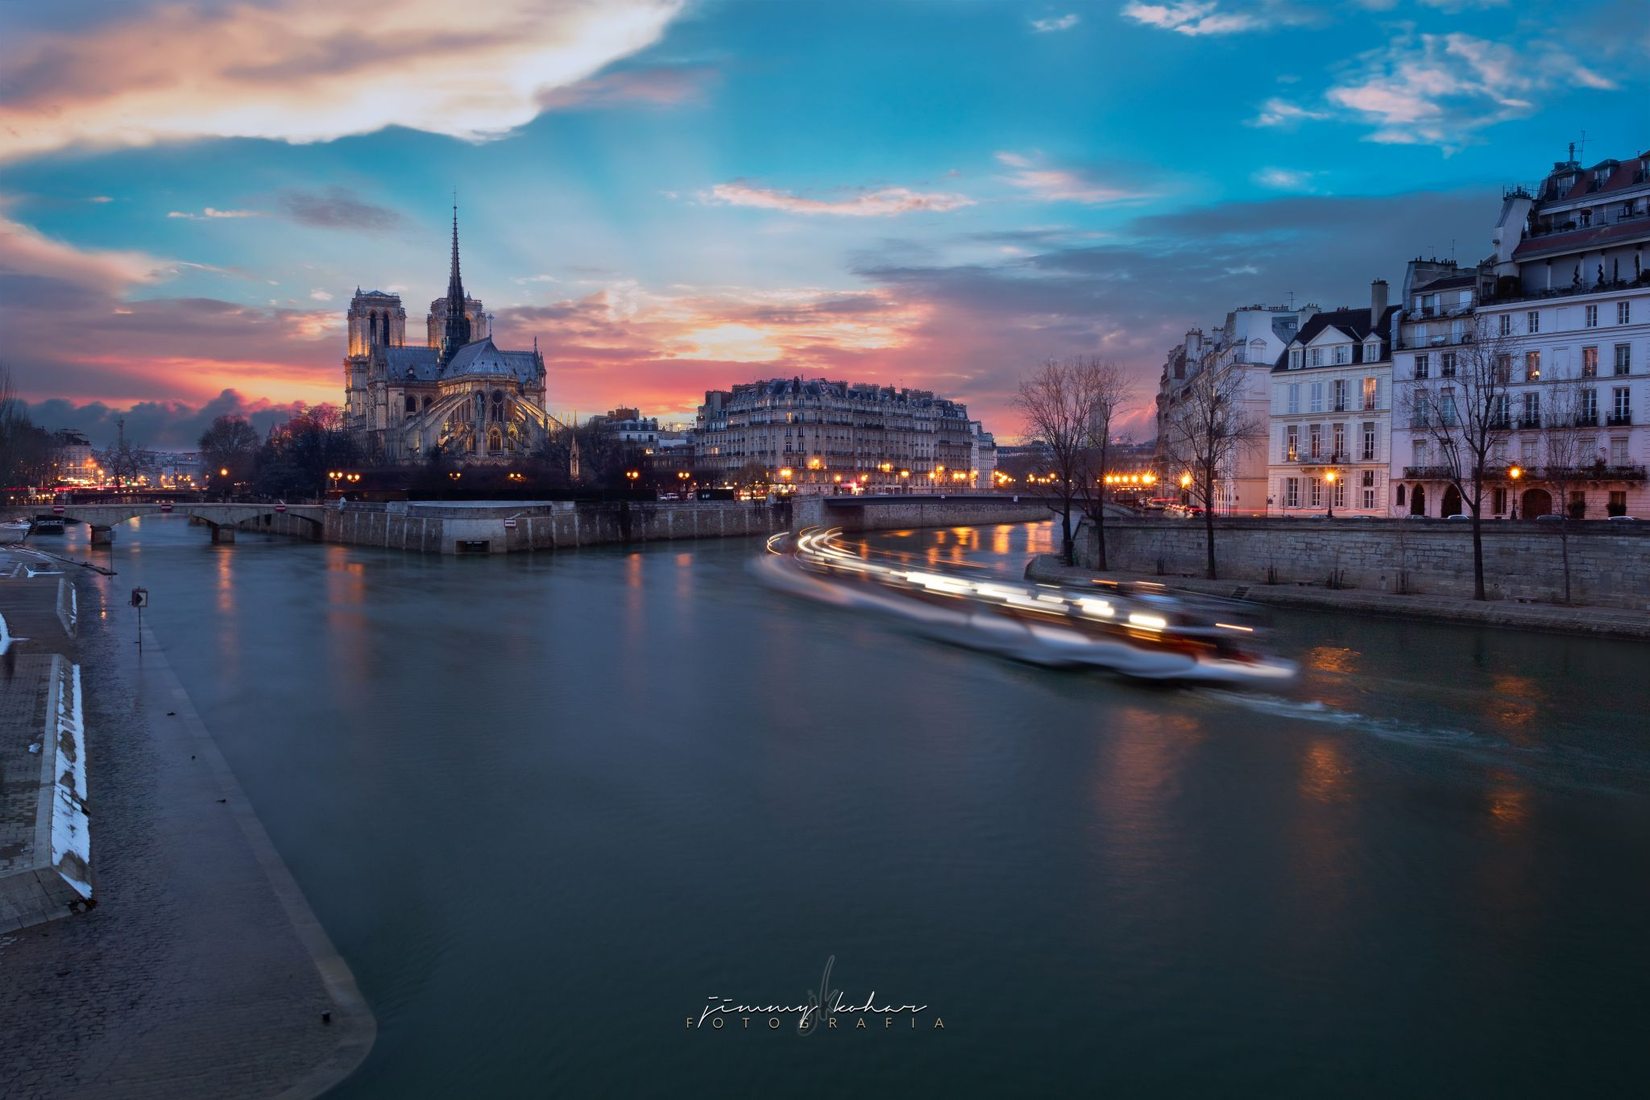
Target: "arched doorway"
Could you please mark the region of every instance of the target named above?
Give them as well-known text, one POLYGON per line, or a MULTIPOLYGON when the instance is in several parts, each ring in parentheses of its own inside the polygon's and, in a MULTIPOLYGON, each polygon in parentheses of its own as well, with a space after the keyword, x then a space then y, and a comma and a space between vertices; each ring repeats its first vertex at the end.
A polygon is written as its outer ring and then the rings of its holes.
POLYGON ((1547 490, 1536 488, 1530 488, 1523 493, 1520 502, 1521 515, 1527 519, 1531 519, 1552 513, 1552 499, 1550 494, 1547 490))
POLYGON ((1424 486, 1416 485, 1411 495, 1410 515, 1424 516, 1426 512, 1426 495, 1424 486))
POLYGON ((1462 497, 1454 485, 1446 487, 1442 499, 1440 515, 1446 517, 1458 514, 1462 511, 1462 497))

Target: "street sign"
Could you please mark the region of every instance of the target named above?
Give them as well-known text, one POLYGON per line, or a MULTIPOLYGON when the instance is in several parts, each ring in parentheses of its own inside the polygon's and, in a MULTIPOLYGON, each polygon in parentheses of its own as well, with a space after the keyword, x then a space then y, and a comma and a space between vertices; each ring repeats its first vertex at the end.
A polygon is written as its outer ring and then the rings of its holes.
POLYGON ((275 513, 286 513, 287 507, 284 503, 280 503, 275 506, 275 513))
POLYGON ((506 518, 504 521, 504 527, 507 529, 515 529, 517 526, 517 522, 515 518, 506 518))
POLYGON ((165 501, 161 503, 161 511, 164 513, 169 513, 173 511, 175 505, 170 501, 165 501))
POLYGON ((63 515, 65 512, 65 506, 58 504, 53 506, 52 510, 54 515, 63 515))
POLYGON ((130 606, 137 608, 142 608, 148 606, 148 590, 144 587, 136 587, 132 589, 130 600, 130 606))

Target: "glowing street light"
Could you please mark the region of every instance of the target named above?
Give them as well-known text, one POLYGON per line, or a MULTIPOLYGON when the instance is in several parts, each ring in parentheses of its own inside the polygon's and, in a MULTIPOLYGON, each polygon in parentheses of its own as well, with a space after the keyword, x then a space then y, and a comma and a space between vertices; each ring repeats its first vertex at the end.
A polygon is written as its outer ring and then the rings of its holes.
POLYGON ((1334 488, 1338 475, 1336 471, 1332 469, 1325 472, 1325 480, 1329 488, 1327 500, 1327 518, 1333 519, 1333 510, 1334 488))
POLYGON ((1518 500, 1517 485, 1524 472, 1517 464, 1513 464, 1508 471, 1508 476, 1512 483, 1513 488, 1511 510, 1511 520, 1517 521, 1517 508, 1518 500))

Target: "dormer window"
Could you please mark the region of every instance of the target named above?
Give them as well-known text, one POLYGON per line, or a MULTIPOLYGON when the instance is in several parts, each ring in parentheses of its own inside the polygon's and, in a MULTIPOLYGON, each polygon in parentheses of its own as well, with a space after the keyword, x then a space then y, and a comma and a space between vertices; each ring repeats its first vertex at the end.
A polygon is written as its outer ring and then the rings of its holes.
POLYGON ((1302 364, 1302 350, 1299 348, 1291 348, 1289 352, 1288 369, 1299 369, 1302 364))

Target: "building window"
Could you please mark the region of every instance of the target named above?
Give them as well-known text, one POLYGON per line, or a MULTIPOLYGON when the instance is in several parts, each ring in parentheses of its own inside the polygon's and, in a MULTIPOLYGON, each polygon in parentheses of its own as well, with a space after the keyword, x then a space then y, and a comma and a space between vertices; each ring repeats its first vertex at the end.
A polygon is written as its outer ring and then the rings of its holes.
POLYGON ((1308 361, 1310 366, 1317 367, 1322 365, 1322 350, 1318 348, 1311 348, 1308 353, 1308 361))
POLYGON ((1292 348, 1289 353, 1289 362, 1288 364, 1290 369, 1299 369, 1302 364, 1302 356, 1301 349, 1297 348, 1292 348))
POLYGON ((1617 344, 1614 348, 1614 374, 1619 375, 1625 375, 1631 372, 1631 344, 1617 344))
POLYGON ((1362 410, 1375 410, 1378 406, 1378 377, 1367 377, 1362 380, 1362 410))
POLYGON ((1316 478, 1308 479, 1308 490, 1309 494, 1308 501, 1309 506, 1315 508, 1322 506, 1322 483, 1320 479, 1316 478))
POLYGON ((1616 302, 1617 325, 1626 325, 1630 323, 1630 301, 1623 301, 1616 302))
POLYGON ((1309 458, 1316 460, 1321 457, 1321 424, 1310 424, 1308 430, 1309 435, 1308 452, 1309 458))
POLYGON ((1509 353, 1496 356, 1494 367, 1496 383, 1504 386, 1510 384, 1511 378, 1511 367, 1512 357, 1509 353))
POLYGON ((1495 396, 1492 408, 1491 428, 1505 430, 1510 426, 1510 396, 1503 393, 1495 396))
POLYGON ((1541 377, 1541 353, 1537 351, 1527 351, 1525 355, 1525 380, 1531 382, 1539 381, 1541 377))
POLYGON ((1597 376, 1598 358, 1598 347, 1583 347, 1581 357, 1581 377, 1588 378, 1597 376))
POLYGON ((1334 348, 1334 362, 1338 365, 1343 365, 1350 362, 1350 349, 1343 345, 1339 345, 1334 348))
POLYGON ((1626 490, 1611 490, 1608 495, 1607 516, 1621 516, 1626 514, 1626 490))
POLYGON ((1503 488, 1497 488, 1493 490, 1492 507, 1493 514, 1498 515, 1502 515, 1506 514, 1507 508, 1507 491, 1503 488))
POLYGON ((1624 425, 1631 423, 1630 408, 1630 388, 1622 386, 1613 387, 1613 400, 1611 422, 1616 425, 1624 425))
POLYGON ((1439 406, 1440 422, 1443 426, 1452 427, 1458 423, 1457 409, 1454 388, 1450 386, 1446 386, 1441 390, 1439 406))
POLYGON ((1584 326, 1590 328, 1598 326, 1598 306, 1594 304, 1585 305, 1584 312, 1584 326))
POLYGON ((1456 373, 1456 353, 1441 353, 1440 360, 1440 377, 1454 377, 1456 373))
POLYGON ((1362 444, 1361 461, 1376 461, 1376 424, 1372 422, 1364 422, 1362 426, 1362 444))
POLYGON ((1596 389, 1588 388, 1580 391, 1579 398, 1578 420, 1581 425, 1596 427, 1598 418, 1598 405, 1596 389))
POLYGON ((1511 334, 1511 322, 1509 314, 1503 314, 1499 316, 1499 326, 1498 331, 1499 335, 1506 336, 1511 334))
POLYGON ((1531 334, 1535 334, 1540 332, 1540 316, 1539 311, 1532 310, 1527 312, 1527 327, 1526 331, 1531 334))
POLYGON ((1536 441, 1532 439, 1522 439, 1520 443, 1520 454, 1522 463, 1526 466, 1534 465, 1536 454, 1536 441))
POLYGON ((1332 430, 1332 437, 1333 441, 1332 456, 1335 461, 1344 461, 1347 452, 1345 441, 1345 423, 1334 423, 1332 430))
POLYGON ((1626 437, 1617 436, 1610 439, 1610 461, 1613 466, 1625 466, 1629 464, 1628 453, 1628 441, 1626 437))
POLYGON ((1376 505, 1375 471, 1363 471, 1361 477, 1361 505, 1364 510, 1372 510, 1376 505))
POLYGON ((1336 379, 1332 384, 1333 410, 1338 412, 1346 411, 1347 389, 1347 381, 1343 379, 1336 379))
POLYGON ((1285 478, 1285 506, 1289 508, 1299 507, 1300 499, 1300 479, 1296 477, 1285 478))
POLYGON ((1293 462, 1298 460, 1298 427, 1294 425, 1287 425, 1285 429, 1285 440, 1284 445, 1285 461, 1293 462))
POLYGON ((1425 440, 1414 440, 1413 445, 1413 463, 1416 467, 1423 468, 1428 465, 1430 454, 1429 443, 1425 440))
POLYGON ((1344 478, 1339 478, 1333 484, 1332 491, 1333 503, 1335 507, 1345 507, 1346 493, 1346 482, 1344 478))
POLYGON ((1292 413, 1298 413, 1300 410, 1300 383, 1293 383, 1288 386, 1287 412, 1292 413))
POLYGON ((1526 429, 1538 428, 1540 424, 1540 393, 1527 392, 1522 395, 1523 401, 1523 409, 1521 417, 1521 426, 1526 429))
POLYGON ((1430 375, 1430 367, 1429 356, 1426 354, 1419 354, 1415 356, 1415 366, 1414 377, 1417 379, 1427 379, 1430 375))
POLYGON ((1312 382, 1310 386, 1310 411, 1315 413, 1323 411, 1324 390, 1322 382, 1312 382))

